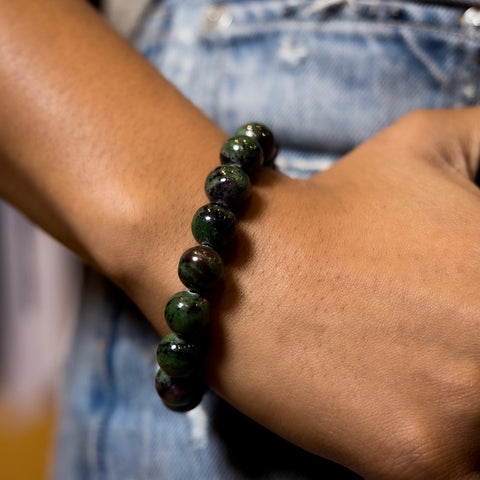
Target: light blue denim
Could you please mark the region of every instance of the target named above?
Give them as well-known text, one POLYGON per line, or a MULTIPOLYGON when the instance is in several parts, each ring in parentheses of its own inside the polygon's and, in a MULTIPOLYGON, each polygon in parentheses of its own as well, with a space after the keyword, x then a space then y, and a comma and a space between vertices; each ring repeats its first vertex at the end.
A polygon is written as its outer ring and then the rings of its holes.
MULTIPOLYGON (((137 47, 195 103, 230 134, 241 124, 254 118, 271 126, 280 141, 279 168, 292 176, 307 177, 325 167, 406 111, 423 107, 447 107, 477 104, 480 99, 480 2, 455 2, 440 6, 434 2, 376 1, 293 1, 259 0, 255 1, 167 0, 155 3, 145 17, 136 39, 137 47)), ((297 449, 247 419, 210 392, 199 407, 184 415, 165 410, 153 388, 157 335, 126 297, 100 276, 87 271, 78 328, 66 376, 66 392, 58 454, 56 477, 60 480, 137 480, 350 479, 359 478, 338 466, 297 449)))

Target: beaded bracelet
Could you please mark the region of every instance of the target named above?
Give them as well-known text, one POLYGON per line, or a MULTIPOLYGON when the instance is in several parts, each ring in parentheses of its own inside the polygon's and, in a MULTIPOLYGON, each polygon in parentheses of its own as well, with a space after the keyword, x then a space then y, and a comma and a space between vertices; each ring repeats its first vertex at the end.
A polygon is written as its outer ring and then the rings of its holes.
POLYGON ((236 134, 224 143, 220 152, 220 160, 222 165, 214 169, 207 177, 205 184, 205 192, 211 203, 204 205, 194 214, 191 227, 194 238, 200 244, 185 251, 179 260, 178 273, 181 282, 189 289, 172 295, 165 308, 165 319, 172 332, 163 338, 157 347, 157 360, 160 367, 155 379, 155 388, 163 403, 172 410, 182 412, 190 410, 199 404, 206 389, 202 380, 204 360, 207 348, 207 331, 209 323, 209 303, 205 295, 223 275, 223 262, 219 253, 232 239, 235 233, 236 217, 234 213, 250 197, 251 185, 250 177, 263 165, 273 166, 278 149, 271 131, 261 123, 249 123, 237 130, 236 134))

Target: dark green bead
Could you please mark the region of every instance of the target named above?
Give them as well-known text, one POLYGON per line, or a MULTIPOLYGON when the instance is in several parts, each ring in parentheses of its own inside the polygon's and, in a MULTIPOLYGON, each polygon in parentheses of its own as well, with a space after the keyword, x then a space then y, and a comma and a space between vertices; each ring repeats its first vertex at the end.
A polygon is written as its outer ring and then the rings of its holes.
POLYGON ((165 318, 168 325, 174 332, 187 336, 195 336, 204 333, 205 329, 209 322, 209 304, 206 299, 195 293, 188 291, 182 291, 173 295, 168 302, 165 308, 165 318))
POLYGON ((193 291, 200 292, 207 290, 212 287, 215 282, 223 275, 223 263, 219 254, 209 246, 201 245, 189 249, 181 256, 178 268, 178 274, 180 279, 185 286, 193 291))
POLYGON ((246 173, 251 174, 260 168, 263 163, 263 152, 258 142, 251 137, 244 135, 237 135, 226 140, 221 149, 220 154, 220 160, 222 164, 232 164, 240 166, 246 173))
POLYGON ((211 203, 203 206, 195 212, 192 222, 191 227, 194 238, 201 244, 209 245, 215 248, 219 248, 224 246, 230 242, 235 233, 235 215, 228 209, 220 205, 211 203))
POLYGON ((199 344, 186 339, 174 333, 172 333, 165 336, 159 344, 157 348, 157 360, 159 365, 166 374, 173 377, 189 376, 198 368, 202 355, 202 350, 199 344))
POLYGON ((158 394, 167 407, 175 411, 182 412, 190 410, 197 406, 201 401, 205 388, 201 381, 198 377, 172 378, 160 369, 157 374, 155 380, 155 387, 158 394))
POLYGON ((263 150, 264 158, 264 165, 271 165, 275 159, 276 155, 278 151, 278 147, 275 141, 272 131, 263 124, 256 122, 251 122, 239 128, 235 133, 235 135, 244 135, 252 138, 257 141, 263 150))
POLYGON ((207 196, 211 202, 223 205, 233 209, 243 204, 249 197, 251 193, 251 183, 247 174, 239 167, 235 165, 224 165, 216 168, 208 175, 205 184, 205 191, 207 196))

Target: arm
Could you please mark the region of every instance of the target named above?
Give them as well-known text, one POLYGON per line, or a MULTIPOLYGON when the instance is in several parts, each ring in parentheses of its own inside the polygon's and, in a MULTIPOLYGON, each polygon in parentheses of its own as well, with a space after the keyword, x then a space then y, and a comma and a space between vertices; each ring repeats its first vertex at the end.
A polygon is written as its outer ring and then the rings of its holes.
MULTIPOLYGON (((97 14, 81 1, 49 1, 40 3, 22 0, 18 2, 1 2, 0 57, 2 61, 0 76, 0 130, 1 191, 3 195, 70 247, 102 268, 106 259, 96 247, 104 235, 101 225, 108 217, 113 223, 104 227, 115 229, 121 224, 135 223, 143 213, 135 210, 139 195, 152 195, 143 179, 152 177, 168 179, 165 183, 152 185, 161 207, 157 214, 166 217, 174 205, 185 205, 185 211, 203 201, 200 180, 217 164, 218 146, 225 136, 170 85, 125 42, 107 28, 97 14)), ((117 265, 119 258, 109 259, 117 265)))
MULTIPOLYGON (((478 478, 475 461, 480 441, 476 427, 479 418, 478 259, 478 191, 463 173, 478 169, 479 109, 465 111, 411 114, 349 155, 331 170, 307 182, 264 171, 255 189, 256 194, 241 223, 241 247, 227 267, 225 289, 216 306, 208 371, 210 384, 232 404, 281 435, 311 451, 344 464, 371 479, 478 478)), ((162 307, 169 296, 181 287, 175 273, 179 255, 192 244, 188 228, 193 212, 205 202, 201 183, 216 164, 223 133, 171 87, 152 67, 106 27, 86 5, 77 0, 0 1, 0 193, 126 290, 160 332, 165 333, 162 307)))

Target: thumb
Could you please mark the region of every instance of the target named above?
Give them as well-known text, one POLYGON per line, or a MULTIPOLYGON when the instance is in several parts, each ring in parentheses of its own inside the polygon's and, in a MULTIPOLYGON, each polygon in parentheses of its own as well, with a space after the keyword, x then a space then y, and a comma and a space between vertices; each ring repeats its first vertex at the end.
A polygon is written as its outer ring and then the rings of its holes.
MULTIPOLYGON (((341 170, 346 166, 360 170, 376 170, 388 165, 399 164, 403 168, 408 168, 407 158, 422 162, 426 162, 441 168, 446 167, 457 172, 466 179, 473 181, 478 176, 480 161, 480 106, 471 108, 418 110, 405 114, 392 124, 345 156, 333 170, 341 170)), ((311 179, 315 182, 322 182, 324 178, 321 173, 311 179)))
POLYGON ((437 110, 422 110, 411 114, 412 140, 426 135, 431 137, 423 139, 423 146, 427 148, 435 147, 434 151, 439 154, 440 159, 449 164, 472 181, 478 176, 480 161, 480 107, 437 110))

